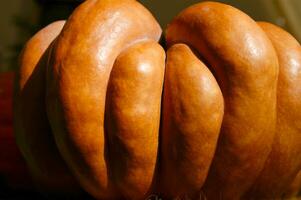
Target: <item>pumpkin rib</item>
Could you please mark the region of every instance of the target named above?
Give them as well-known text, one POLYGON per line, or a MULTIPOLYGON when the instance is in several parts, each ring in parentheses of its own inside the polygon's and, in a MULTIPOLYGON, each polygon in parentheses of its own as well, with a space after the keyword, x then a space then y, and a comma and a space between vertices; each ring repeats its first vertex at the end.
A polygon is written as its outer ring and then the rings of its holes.
POLYGON ((214 2, 205 2, 191 6, 180 13, 167 28, 166 35, 168 46, 178 43, 184 43, 196 49, 201 56, 206 59, 218 82, 224 97, 225 105, 225 111, 220 135, 215 155, 207 179, 203 188, 204 193, 208 199, 239 199, 253 183, 260 172, 271 149, 274 134, 276 118, 276 89, 278 70, 277 56, 271 43, 265 34, 252 19, 240 11, 228 5, 214 2))
POLYGON ((183 198, 188 197, 193 199, 197 199, 203 184, 207 176, 216 147, 224 112, 223 97, 219 87, 214 77, 204 64, 196 57, 188 46, 183 44, 175 44, 168 49, 163 99, 163 108, 161 140, 161 162, 160 164, 162 184, 160 190, 165 198, 175 198, 173 197, 183 198))
POLYGON ((61 157, 56 147, 49 123, 46 115, 45 102, 46 67, 49 50, 53 41, 60 32, 66 21, 57 21, 44 28, 34 35, 26 44, 19 58, 19 73, 17 75, 14 104, 14 122, 16 141, 26 161, 36 186, 39 190, 51 197, 56 198, 60 196, 72 196, 77 195, 80 191, 79 186, 69 171, 65 163, 61 157))
POLYGON ((246 196, 257 198, 280 198, 290 184, 296 176, 301 167, 301 112, 301 88, 299 85, 301 81, 301 46, 289 33, 276 26, 266 22, 259 22, 260 27, 265 31, 273 44, 277 53, 279 62, 279 76, 277 94, 277 117, 276 132, 272 150, 266 162, 263 170, 246 196))
POLYGON ((88 0, 79 6, 72 14, 68 20, 54 47, 50 61, 51 69, 48 74, 47 91, 47 112, 53 129, 56 142, 63 157, 74 175, 84 189, 97 199, 108 199, 117 198, 119 195, 110 177, 110 172, 107 166, 110 158, 107 152, 108 145, 105 139, 104 121, 106 92, 111 70, 118 55, 123 51, 139 41, 150 39, 158 41, 161 34, 160 26, 149 12, 137 2, 132 0, 110 0, 94 1, 88 0))
MULTIPOLYGON (((241 11, 225 4, 213 2, 198 3, 182 11, 166 28, 166 64, 164 51, 158 42, 162 32, 159 25, 150 12, 135 0, 87 0, 74 11, 65 24, 63 20, 49 25, 31 38, 21 53, 16 85, 14 113, 17 142, 39 189, 54 199, 83 198, 83 189, 96 199, 133 199, 158 198, 157 193, 164 198, 218 199, 279 198, 295 195, 300 186, 301 149, 300 126, 300 74, 301 51, 300 44, 290 35, 275 26, 263 22, 257 23, 241 11)), ((0 117, 0 121, 9 122, 8 118, 0 117)))
POLYGON ((111 73, 107 91, 105 123, 109 149, 109 164, 112 175, 112 180, 125 199, 146 199, 148 195, 152 195, 156 172, 158 148, 160 115, 161 105, 161 98, 165 65, 165 53, 161 46, 155 41, 143 41, 132 46, 118 56, 115 62, 111 73))

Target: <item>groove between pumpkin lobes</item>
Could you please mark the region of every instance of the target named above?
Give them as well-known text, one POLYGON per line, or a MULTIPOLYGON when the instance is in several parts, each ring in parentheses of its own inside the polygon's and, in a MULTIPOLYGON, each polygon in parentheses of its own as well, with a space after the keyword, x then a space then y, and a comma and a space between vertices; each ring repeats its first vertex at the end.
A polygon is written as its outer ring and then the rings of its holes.
POLYGON ((48 54, 52 47, 51 43, 57 36, 61 30, 65 22, 59 21, 49 25, 40 31, 28 41, 21 53, 19 61, 20 68, 16 77, 16 81, 14 105, 14 125, 16 141, 27 163, 27 165, 37 188, 43 193, 47 193, 49 197, 56 198, 65 194, 71 195, 72 197, 80 192, 80 188, 71 174, 58 151, 56 147, 46 113, 45 103, 46 69, 48 54))
MULTIPOLYGON (((35 177, 45 177, 37 181, 45 192, 68 196, 78 190, 74 181, 64 183, 65 190, 60 187, 61 180, 43 175, 53 166, 59 164, 58 174, 62 172, 66 165, 83 189, 97 199, 142 199, 153 193, 159 193, 167 198, 176 197, 187 197, 196 198, 200 190, 209 199, 239 199, 252 185, 261 172, 272 148, 276 119, 276 88, 278 72, 277 55, 269 39, 256 23, 245 14, 232 7, 219 3, 207 2, 194 5, 180 13, 169 26, 166 33, 168 52, 163 96, 161 96, 163 82, 165 54, 156 42, 160 39, 161 29, 151 14, 136 1, 128 0, 87 0, 75 10, 64 26, 62 31, 49 49, 50 53, 44 52, 48 45, 41 40, 33 41, 38 45, 47 45, 41 51, 33 46, 26 47, 21 57, 19 84, 26 85, 34 75, 33 70, 40 68, 35 85, 42 83, 38 90, 33 86, 26 102, 22 96, 24 88, 19 89, 16 102, 17 124, 18 130, 16 134, 19 146, 35 177), (39 143, 51 146, 50 125, 58 151, 45 148, 40 154, 35 148, 39 143), (204 64, 195 56, 187 45, 197 50, 216 77, 217 82, 204 64), (36 128, 34 120, 24 122, 24 118, 28 118, 38 115, 45 116, 39 120, 45 127, 36 128), (56 158, 47 162, 47 166, 36 167, 52 154, 56 158), (37 65, 39 59, 44 60, 45 55, 49 61, 37 65), (45 109, 40 106, 44 104, 46 94, 47 118, 45 109), (159 141, 159 123, 161 119, 161 126, 159 141), (164 103, 160 109, 162 97, 164 103), (223 98, 226 106, 223 110, 223 98)), ((41 39, 47 38, 52 40, 57 36, 40 35, 41 39)))

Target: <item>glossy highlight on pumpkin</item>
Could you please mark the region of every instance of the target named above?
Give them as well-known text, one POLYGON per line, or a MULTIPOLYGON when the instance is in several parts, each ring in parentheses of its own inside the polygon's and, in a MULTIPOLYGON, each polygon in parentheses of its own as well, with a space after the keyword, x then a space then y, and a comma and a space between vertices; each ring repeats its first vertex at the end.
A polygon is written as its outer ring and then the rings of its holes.
POLYGON ((98 199, 144 199, 155 196, 165 199, 184 198, 230 199, 275 198, 295 195, 300 188, 301 152, 299 119, 300 89, 298 82, 300 73, 300 44, 291 36, 276 26, 266 23, 257 23, 244 13, 228 5, 214 2, 202 2, 187 8, 172 20, 165 31, 166 43, 166 53, 158 42, 162 33, 159 24, 149 11, 135 0, 87 0, 76 9, 66 22, 56 22, 39 31, 25 46, 21 54, 15 101, 15 121, 17 141, 37 186, 40 191, 56 198, 80 198, 83 191, 98 199))

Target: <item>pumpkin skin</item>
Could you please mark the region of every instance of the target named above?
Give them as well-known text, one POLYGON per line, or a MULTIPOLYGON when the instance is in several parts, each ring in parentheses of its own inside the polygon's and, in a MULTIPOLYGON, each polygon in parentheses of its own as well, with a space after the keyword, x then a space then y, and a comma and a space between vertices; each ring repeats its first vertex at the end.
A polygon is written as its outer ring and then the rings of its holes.
POLYGON ((277 116, 276 133, 274 138, 272 150, 266 162, 263 170, 250 190, 248 196, 255 198, 262 198, 273 199, 281 196, 286 191, 290 184, 294 179, 301 168, 301 110, 301 88, 300 84, 301 78, 301 45, 290 34, 278 27, 269 23, 263 22, 259 22, 260 27, 265 31, 272 42, 278 55, 279 65, 279 76, 277 94, 277 116))
POLYGON ((289 198, 293 198, 301 194, 301 171, 299 171, 299 172, 295 178, 294 179, 294 180, 287 189, 286 192, 285 192, 283 197, 287 199, 289 198))
MULTIPOLYGON (((107 166, 110 152, 109 144, 105 143, 105 127, 104 123, 105 113, 105 102, 108 82, 110 77, 110 73, 115 60, 122 51, 131 46, 142 41, 150 40, 156 41, 160 38, 161 32, 160 26, 149 12, 142 6, 138 2, 130 0, 103 0, 99 1, 86 1, 77 8, 70 17, 54 45, 50 60, 50 64, 51 68, 48 73, 47 88, 47 97, 46 102, 49 120, 54 132, 56 143, 61 153, 72 172, 84 189, 98 199, 118 198, 119 194, 113 185, 111 176, 116 176, 114 171, 109 171, 107 166), (86 23, 78 23, 83 21, 86 23)), ((151 148, 156 148, 156 144, 151 148)), ((156 135, 150 135, 152 138, 156 135)), ((151 152, 156 150, 150 149, 151 152)))
POLYGON ((65 22, 59 21, 49 25, 40 31, 27 42, 20 56, 19 62, 20 68, 17 76, 14 107, 15 117, 15 133, 17 143, 27 163, 33 179, 38 189, 42 192, 53 198, 58 198, 58 196, 72 196, 80 191, 78 184, 68 170, 57 149, 52 135, 51 130, 46 114, 45 104, 46 66, 48 58, 48 54, 51 48, 50 45, 61 30, 65 22))
POLYGON ((109 154, 111 158, 119 158, 117 159, 110 159, 109 166, 113 173, 113 181, 126 199, 142 199, 151 194, 155 182, 154 175, 157 164, 158 145, 160 116, 161 98, 163 83, 163 78, 165 66, 165 54, 163 49, 160 45, 153 41, 147 41, 138 43, 130 47, 120 54, 115 62, 111 73, 107 91, 106 108, 106 121, 108 137, 108 142, 110 146, 109 154))
MULTIPOLYGON (((265 169, 267 161, 274 150, 277 107, 278 56, 272 42, 263 29, 247 15, 232 7, 220 3, 206 2, 197 4, 184 10, 171 22, 166 31, 167 52, 165 69, 165 53, 158 43, 161 33, 161 28, 151 14, 137 2, 133 0, 87 0, 74 11, 62 29, 46 43, 36 43, 44 47, 42 51, 26 47, 21 57, 32 52, 36 60, 30 67, 31 71, 41 70, 34 85, 39 85, 39 90, 31 88, 38 93, 36 102, 45 106, 39 108, 43 126, 42 136, 49 139, 39 139, 37 131, 26 136, 45 146, 52 146, 53 151, 37 154, 35 163, 30 159, 33 153, 24 151, 31 145, 23 138, 25 134, 20 123, 24 118, 30 118, 33 112, 15 112, 20 138, 18 143, 29 165, 35 166, 51 153, 58 162, 64 172, 64 176, 69 177, 63 189, 59 180, 43 179, 35 179, 36 183, 45 186, 44 190, 62 196, 79 191, 77 183, 96 199, 146 199, 150 194, 158 193, 165 198, 187 198, 198 199, 201 192, 208 199, 231 199, 250 198, 246 194, 256 182, 265 169)), ((16 111, 19 106, 37 109, 35 102, 16 96, 16 111)), ((20 76, 31 77, 31 73, 26 73, 26 59, 20 66, 20 76)), ((27 126, 35 127, 33 123, 26 121, 27 126)), ((53 175, 62 171, 50 170, 53 175)), ((32 169, 32 174, 37 176, 37 172, 32 169)), ((28 98, 33 98, 34 92, 28 98)))
POLYGON ((206 181, 202 189, 208 199, 239 199, 253 183, 263 167, 265 160, 270 152, 275 130, 276 114, 276 89, 278 69, 277 55, 269 39, 256 23, 249 16, 234 8, 221 3, 205 2, 190 7, 181 12, 171 23, 167 28, 166 37, 168 46, 178 43, 185 43, 196 49, 200 55, 209 66, 216 78, 222 91, 225 103, 225 112, 215 156, 206 181))
POLYGON ((172 198, 176 197, 183 198, 186 196, 196 199, 205 180, 214 154, 223 117, 224 107, 222 94, 218 85, 214 77, 209 70, 193 53, 189 47, 183 44, 177 44, 170 47, 167 52, 167 59, 163 98, 161 144, 161 170, 160 177, 162 184, 160 190, 162 195, 166 198, 172 198))

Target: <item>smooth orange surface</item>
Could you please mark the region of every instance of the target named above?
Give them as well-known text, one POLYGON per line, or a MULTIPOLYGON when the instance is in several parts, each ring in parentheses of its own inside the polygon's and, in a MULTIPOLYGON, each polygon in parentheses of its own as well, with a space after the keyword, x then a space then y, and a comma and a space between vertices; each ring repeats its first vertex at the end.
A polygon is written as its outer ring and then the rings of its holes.
POLYGON ((61 153, 72 172, 83 187, 87 191, 94 196, 100 199, 107 198, 117 198, 118 193, 112 183, 108 169, 108 152, 110 148, 105 141, 105 128, 104 124, 105 108, 105 102, 108 82, 113 65, 118 55, 128 47, 136 43, 147 40, 153 40, 158 41, 161 34, 161 30, 157 22, 149 12, 137 2, 132 0, 103 0, 99 1, 86 1, 75 10, 66 23, 54 46, 50 61, 51 68, 48 73, 47 92, 47 98, 46 102, 50 123, 53 129, 56 142, 61 153))
POLYGON ((55 144, 50 125, 46 113, 45 101, 46 71, 48 57, 48 53, 51 48, 51 44, 60 32, 65 22, 59 21, 49 25, 40 31, 27 42, 20 56, 19 61, 20 68, 17 76, 14 107, 15 117, 15 134, 18 145, 27 163, 37 187, 45 193, 52 195, 66 193, 67 196, 75 194, 80 190, 75 180, 67 168, 55 144))
POLYGON ((279 62, 279 75, 277 95, 277 117, 276 134, 274 139, 272 151, 266 161, 264 169, 250 190, 249 195, 255 198, 276 198, 282 195, 301 169, 301 87, 301 46, 290 34, 278 27, 269 23, 261 22, 259 24, 269 37, 273 44, 277 53, 279 62))
POLYGON ((275 130, 276 114, 276 90, 278 71, 277 55, 270 41, 263 31, 250 17, 238 10, 225 4, 210 2, 204 2, 190 7, 180 13, 167 28, 166 37, 169 46, 176 43, 185 43, 195 48, 214 74, 222 91, 225 103, 225 111, 220 135, 215 155, 206 181, 203 190, 208 199, 239 199, 253 183, 263 167, 267 157, 270 152, 275 130))
POLYGON ((162 183, 160 190, 164 197, 168 198, 172 198, 176 196, 182 198, 186 196, 193 198, 197 197, 205 180, 214 155, 221 126, 223 117, 224 107, 222 94, 218 85, 215 79, 209 70, 193 53, 189 47, 183 44, 176 44, 169 48, 167 52, 167 60, 163 99, 162 118, 161 147, 160 179, 162 183))
POLYGON ((170 23, 166 31, 167 54, 158 43, 161 36, 161 29, 154 17, 135 0, 87 0, 77 8, 66 22, 56 22, 43 29, 28 42, 21 55, 15 110, 15 117, 18 144, 40 189, 61 197, 72 194, 77 198, 81 188, 97 199, 144 199, 153 194, 157 194, 165 199, 180 198, 234 199, 271 197, 280 198, 284 193, 288 196, 291 187, 296 195, 300 183, 297 174, 300 169, 300 125, 299 120, 300 88, 298 83, 300 75, 299 44, 289 35, 277 27, 264 23, 258 24, 241 11, 225 4, 212 2, 199 3, 184 10, 170 23))
POLYGON ((152 194, 155 180, 157 161, 159 137, 160 112, 161 108, 161 97, 163 84, 165 64, 165 52, 159 44, 153 41, 148 41, 136 44, 130 47, 118 56, 112 70, 107 90, 106 109, 106 119, 105 123, 106 127, 109 146, 109 155, 110 159, 109 164, 112 175, 113 181, 119 189, 126 199, 145 199, 148 195, 152 194))

